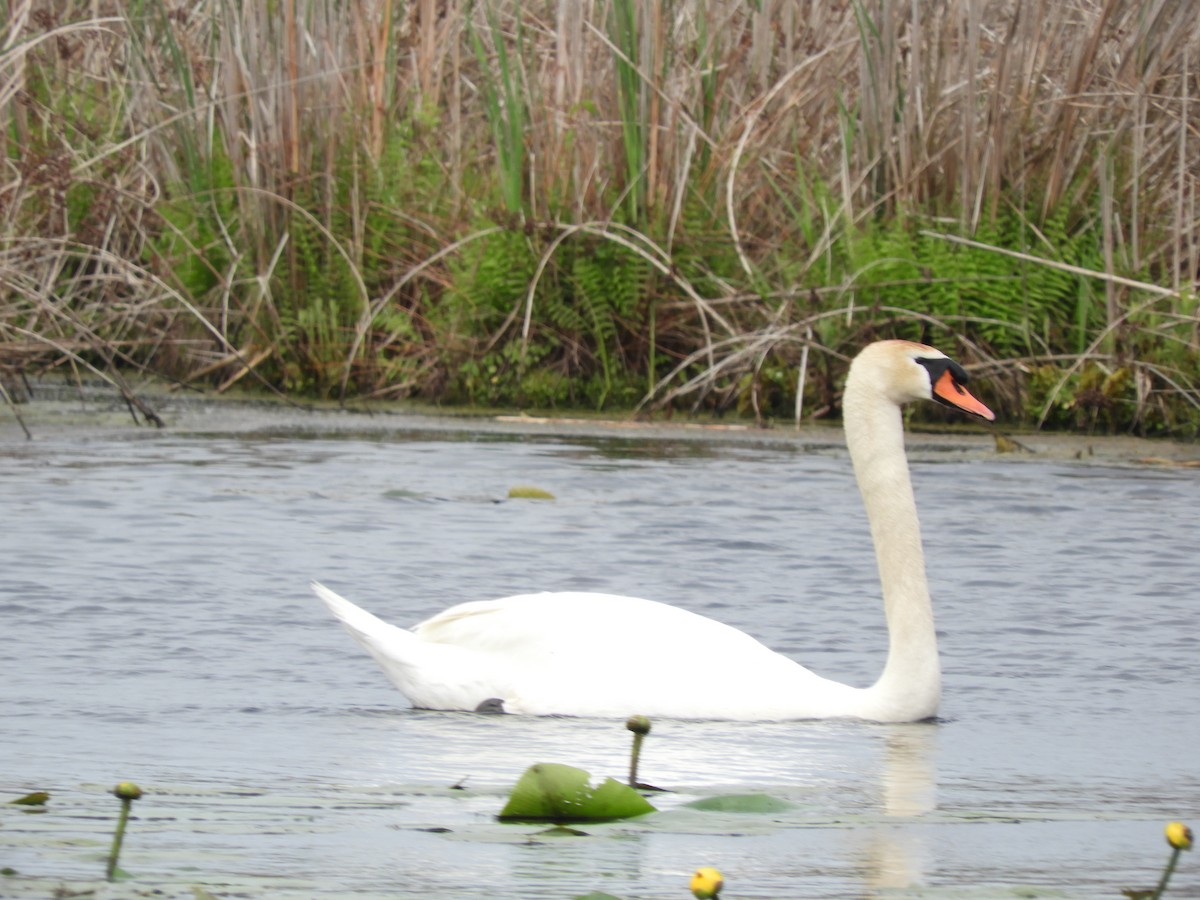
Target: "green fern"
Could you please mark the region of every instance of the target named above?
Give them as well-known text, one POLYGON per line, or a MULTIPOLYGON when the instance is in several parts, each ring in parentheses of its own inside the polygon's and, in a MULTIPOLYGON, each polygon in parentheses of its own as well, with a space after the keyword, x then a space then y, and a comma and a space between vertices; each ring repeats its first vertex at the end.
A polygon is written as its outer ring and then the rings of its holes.
POLYGON ((490 334, 516 309, 523 304, 536 269, 536 261, 528 237, 521 231, 513 229, 496 232, 484 239, 468 243, 462 253, 452 265, 450 289, 446 298, 447 308, 467 336, 481 336, 490 334))
MULTIPOLYGON (((811 283, 829 274, 851 287, 859 304, 897 307, 944 321, 1001 354, 1014 355, 1040 352, 1046 347, 1085 343, 1103 324, 1091 281, 1058 269, 994 252, 989 247, 1014 250, 1096 271, 1103 269, 1096 237, 1084 222, 1073 222, 1065 208, 1057 211, 1037 229, 1022 211, 1013 210, 981 225, 969 237, 984 247, 960 245, 936 236, 947 228, 943 222, 932 228, 920 215, 898 216, 839 234, 829 255, 835 271, 810 273, 811 283)), ((912 321, 896 332, 907 337, 920 337, 924 326, 912 321)))
POLYGON ((222 235, 238 233, 232 166, 220 140, 214 140, 203 160, 196 160, 187 171, 187 180, 168 189, 167 197, 156 210, 168 226, 153 243, 153 252, 166 261, 184 293, 197 305, 203 305, 206 295, 218 285, 220 276, 227 274, 231 256, 222 235))
POLYGON ((574 289, 570 298, 571 304, 559 303, 552 311, 561 325, 572 319, 580 332, 588 338, 601 367, 602 389, 596 392, 595 406, 605 406, 617 375, 620 347, 619 337, 622 329, 638 329, 644 316, 644 304, 649 267, 643 258, 621 245, 606 240, 593 245, 581 247, 572 257, 571 282, 574 289))

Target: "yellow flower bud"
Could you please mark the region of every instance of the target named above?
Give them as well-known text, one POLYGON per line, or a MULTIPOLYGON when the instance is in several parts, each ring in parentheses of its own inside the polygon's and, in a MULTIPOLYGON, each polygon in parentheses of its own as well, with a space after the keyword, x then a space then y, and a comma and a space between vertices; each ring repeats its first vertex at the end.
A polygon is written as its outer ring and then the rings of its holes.
POLYGON ((1191 829, 1182 823, 1177 821, 1173 821, 1168 823, 1165 829, 1165 834, 1167 841, 1171 847, 1181 850, 1190 850, 1193 845, 1193 835, 1191 829))
POLYGON ((723 879, 721 873, 716 869, 709 866, 697 869, 690 882, 690 888, 694 896, 700 900, 714 900, 718 895, 723 885, 723 879))
POLYGON ((131 782, 122 782, 115 786, 112 791, 114 795, 123 800, 138 800, 143 794, 141 787, 131 782))

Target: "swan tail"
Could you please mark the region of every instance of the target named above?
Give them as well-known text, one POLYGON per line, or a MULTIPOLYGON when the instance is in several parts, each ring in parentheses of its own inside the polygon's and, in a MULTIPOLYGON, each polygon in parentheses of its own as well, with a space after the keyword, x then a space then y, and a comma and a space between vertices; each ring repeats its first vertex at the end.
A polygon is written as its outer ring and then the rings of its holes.
POLYGON ((380 665, 392 681, 406 693, 408 679, 404 677, 406 670, 415 665, 420 653, 421 640, 414 634, 384 621, 317 582, 311 582, 311 588, 351 635, 380 665))
POLYGON ((377 643, 381 637, 387 636, 393 640, 400 638, 394 633, 401 632, 415 638, 411 633, 385 622, 317 582, 311 582, 311 588, 355 639, 366 646, 371 643, 377 643))
POLYGON ((486 675, 477 669, 473 657, 459 648, 429 642, 416 633, 387 623, 317 582, 312 582, 311 588, 352 636, 377 662, 394 686, 417 708, 475 710, 483 703, 493 700, 503 702, 503 696, 490 688, 486 675))

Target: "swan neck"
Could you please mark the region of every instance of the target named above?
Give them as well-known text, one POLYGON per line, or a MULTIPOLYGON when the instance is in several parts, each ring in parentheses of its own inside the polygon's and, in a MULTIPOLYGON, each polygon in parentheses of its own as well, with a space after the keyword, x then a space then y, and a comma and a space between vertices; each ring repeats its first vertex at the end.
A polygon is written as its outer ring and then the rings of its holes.
POLYGON ((884 394, 858 390, 852 379, 848 384, 844 402, 844 423, 848 447, 867 514, 876 555, 889 634, 889 653, 882 676, 868 692, 889 710, 889 717, 915 719, 934 715, 940 698, 940 677, 935 628, 924 563, 918 517, 904 445, 904 434, 900 407, 884 394))

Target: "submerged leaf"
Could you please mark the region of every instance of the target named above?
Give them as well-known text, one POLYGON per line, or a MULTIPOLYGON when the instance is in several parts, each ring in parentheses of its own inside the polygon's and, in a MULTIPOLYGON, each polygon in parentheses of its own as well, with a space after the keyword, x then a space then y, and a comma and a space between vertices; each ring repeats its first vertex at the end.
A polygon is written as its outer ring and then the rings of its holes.
POLYGON ((8 802, 12 804, 26 806, 40 806, 45 805, 50 796, 49 792, 41 791, 36 791, 19 798, 8 802))
POLYGON ((684 805, 704 811, 742 813, 768 813, 781 812, 791 808, 789 802, 764 794, 745 794, 708 797, 684 805))
POLYGON ((571 766, 553 763, 540 763, 528 768, 514 787, 506 804, 499 815, 500 820, 571 822, 609 821, 637 816, 656 811, 637 791, 610 778, 593 789, 589 772, 571 766))
POLYGON ((508 495, 508 499, 523 499, 552 500, 556 499, 553 494, 541 488, 534 486, 515 486, 510 488, 508 495))

